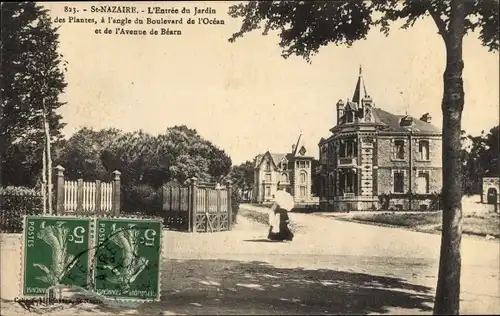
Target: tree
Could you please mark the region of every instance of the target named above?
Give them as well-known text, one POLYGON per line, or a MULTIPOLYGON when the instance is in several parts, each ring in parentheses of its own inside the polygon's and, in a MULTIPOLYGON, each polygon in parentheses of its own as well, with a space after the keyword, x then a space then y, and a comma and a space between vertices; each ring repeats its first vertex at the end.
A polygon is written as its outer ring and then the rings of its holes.
POLYGON ((251 191, 254 187, 254 163, 251 161, 246 161, 246 162, 236 166, 233 166, 231 170, 230 177, 234 187, 239 189, 243 191, 251 191))
POLYGON ((225 151, 219 148, 212 146, 212 147, 207 158, 209 159, 208 173, 212 176, 212 181, 217 182, 221 182, 223 178, 229 174, 231 169, 232 163, 231 159, 225 152, 225 151))
POLYGON ((66 85, 62 68, 67 64, 62 61, 62 55, 57 53, 58 43, 57 28, 52 27, 51 19, 45 10, 36 4, 27 2, 17 3, 3 3, 1 5, 2 17, 1 48, 2 62, 1 85, 2 99, 0 133, 0 142, 2 160, 4 164, 4 150, 16 142, 34 136, 42 129, 44 137, 43 162, 43 168, 47 173, 43 172, 43 179, 47 180, 46 188, 49 211, 52 211, 52 166, 51 143, 60 136, 60 131, 63 126, 56 111, 62 104, 58 99, 66 85))
POLYGON ((261 2, 255 1, 231 6, 228 14, 234 18, 242 18, 241 29, 228 40, 232 42, 247 33, 264 27, 263 34, 277 30, 281 39, 279 44, 283 49, 282 55, 285 59, 291 55, 303 56, 309 63, 319 48, 330 43, 350 46, 355 41, 366 38, 372 27, 379 27, 385 35, 389 33, 391 23, 400 20, 404 21, 403 28, 410 28, 418 19, 428 16, 432 18, 443 41, 446 54, 446 69, 443 75, 444 88, 442 101, 443 123, 443 217, 443 223, 438 280, 434 312, 438 314, 457 314, 459 310, 459 301, 461 256, 460 252, 461 238, 461 170, 460 153, 461 119, 464 103, 464 94, 462 72, 464 65, 462 54, 462 39, 467 32, 479 29, 479 37, 483 44, 491 50, 498 51, 499 43, 498 22, 498 0, 374 0, 370 1, 357 0, 353 1, 272 1, 261 2))
POLYGON ((500 176, 499 156, 500 148, 500 126, 497 125, 491 129, 484 139, 482 149, 479 154, 480 158, 485 170, 485 176, 500 176))
POLYGON ((498 154, 499 150, 499 126, 494 127, 485 135, 483 130, 480 136, 473 136, 469 135, 465 136, 465 132, 463 132, 462 143, 463 183, 463 192, 470 195, 482 193, 482 178, 486 176, 499 176, 498 154))
POLYGON ((58 164, 62 165, 65 169, 66 176, 70 179, 83 179, 84 181, 105 180, 113 170, 107 166, 102 156, 105 151, 119 136, 123 134, 120 130, 111 128, 97 131, 84 127, 76 132, 68 139, 58 155, 54 155, 58 164))
POLYGON ((175 126, 167 129, 165 133, 156 136, 140 131, 123 134, 111 141, 101 155, 101 161, 106 170, 116 169, 122 172, 122 184, 130 183, 131 185, 146 184, 157 187, 168 181, 175 180, 181 183, 190 178, 195 176, 204 181, 216 181, 228 174, 231 166, 231 160, 227 154, 210 142, 200 137, 195 130, 190 129, 185 126, 175 126))
POLYGON ((321 185, 322 177, 320 173, 318 172, 319 160, 314 159, 311 163, 311 194, 314 196, 320 196, 321 192, 321 185))

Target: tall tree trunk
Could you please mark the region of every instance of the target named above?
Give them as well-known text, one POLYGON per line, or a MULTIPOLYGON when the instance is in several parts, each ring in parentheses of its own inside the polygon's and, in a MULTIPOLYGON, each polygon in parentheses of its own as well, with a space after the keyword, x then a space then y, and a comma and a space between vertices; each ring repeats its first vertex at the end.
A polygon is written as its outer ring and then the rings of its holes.
POLYGON ((46 156, 46 160, 47 168, 46 166, 47 178, 47 206, 49 214, 53 214, 52 203, 52 192, 53 188, 52 183, 52 170, 51 149, 50 128, 46 113, 45 98, 42 100, 43 104, 43 111, 42 115, 44 126, 45 140, 46 156))
POLYGON ((464 103, 464 94, 462 74, 464 65, 462 57, 462 42, 464 34, 464 0, 451 0, 451 9, 449 31, 445 39, 446 49, 446 69, 444 73, 444 91, 442 103, 443 123, 443 146, 442 150, 443 180, 443 206, 442 233, 438 279, 434 310, 434 314, 445 315, 459 315, 460 287, 461 265, 462 208, 461 201, 462 196, 461 157, 461 119, 464 103))
POLYGON ((43 214, 47 214, 47 181, 46 176, 47 178, 46 167, 46 147, 44 143, 43 148, 42 167, 42 183, 41 187, 42 191, 43 207, 43 214))

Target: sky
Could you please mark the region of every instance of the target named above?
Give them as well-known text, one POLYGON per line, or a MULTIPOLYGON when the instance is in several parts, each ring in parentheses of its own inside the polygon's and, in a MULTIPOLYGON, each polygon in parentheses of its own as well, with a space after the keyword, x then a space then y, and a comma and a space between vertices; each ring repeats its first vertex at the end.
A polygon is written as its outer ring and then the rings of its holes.
MULTIPOLYGON (((309 64, 300 57, 282 58, 278 35, 274 34, 264 36, 257 30, 230 44, 227 39, 240 28, 240 22, 226 15, 231 2, 209 2, 107 3, 111 5, 133 5, 144 11, 149 6, 186 8, 209 7, 217 12, 211 16, 224 21, 224 25, 193 25, 169 26, 182 30, 181 36, 135 36, 95 34, 95 28, 103 25, 66 23, 59 24, 60 43, 59 50, 69 64, 66 76, 68 86, 60 99, 66 103, 60 110, 66 126, 63 132, 67 138, 83 126, 98 129, 114 127, 127 131, 142 130, 156 135, 175 125, 186 125, 227 152, 237 165, 268 150, 275 152, 288 152, 301 133, 310 153, 317 157, 319 139, 328 137, 336 121, 335 104, 340 99, 352 98, 361 65, 366 87, 376 106, 396 114, 408 114, 417 118, 429 111, 434 125, 441 127, 442 78, 445 65, 444 45, 431 19, 420 20, 409 30, 393 29, 387 38, 374 28, 367 39, 356 43, 350 48, 331 45, 322 48, 309 64)), ((474 33, 464 38, 464 73, 465 105, 461 128, 475 135, 499 124, 499 56, 483 47, 474 33)), ((77 17, 102 18, 110 15, 89 12, 93 2, 53 2, 40 4, 50 9, 51 18, 73 16, 63 10, 69 5, 80 10, 77 17)), ((115 13, 115 17, 152 17, 142 12, 135 15, 115 13)), ((151 26, 144 25, 139 28, 150 30, 151 26)), ((135 29, 135 24, 123 28, 135 29)))

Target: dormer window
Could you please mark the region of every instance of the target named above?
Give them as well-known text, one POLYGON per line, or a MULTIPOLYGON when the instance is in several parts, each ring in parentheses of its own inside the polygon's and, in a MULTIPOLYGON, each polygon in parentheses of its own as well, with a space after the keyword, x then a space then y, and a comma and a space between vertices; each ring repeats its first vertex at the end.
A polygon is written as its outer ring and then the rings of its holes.
POLYGON ((345 114, 345 122, 348 123, 353 123, 354 119, 353 111, 347 111, 345 114))
POLYGON ((287 170, 288 164, 288 163, 284 158, 281 162, 281 168, 283 171, 287 170))
POLYGON ((402 117, 400 121, 400 126, 403 127, 409 127, 413 125, 413 118, 409 116, 404 116, 406 117, 402 117))
POLYGON ((268 161, 267 160, 265 170, 267 171, 271 171, 271 163, 268 161))

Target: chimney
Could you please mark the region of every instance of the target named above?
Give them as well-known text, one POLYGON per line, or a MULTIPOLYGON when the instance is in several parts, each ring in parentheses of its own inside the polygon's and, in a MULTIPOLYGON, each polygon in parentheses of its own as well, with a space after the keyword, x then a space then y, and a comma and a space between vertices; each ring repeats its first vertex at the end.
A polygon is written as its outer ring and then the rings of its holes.
POLYGON ((344 114, 344 110, 345 106, 344 102, 340 99, 337 103, 336 105, 337 109, 337 125, 339 125, 341 121, 340 119, 344 114))
POLYGON ((420 119, 420 120, 425 122, 427 123, 431 123, 431 118, 432 118, 429 113, 424 113, 426 114, 423 114, 421 118, 420 119))

